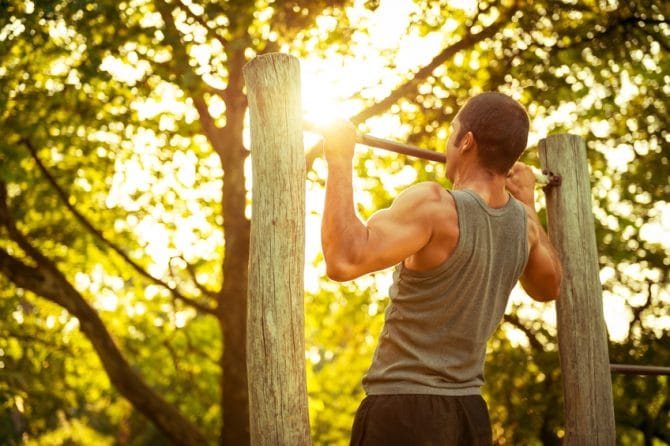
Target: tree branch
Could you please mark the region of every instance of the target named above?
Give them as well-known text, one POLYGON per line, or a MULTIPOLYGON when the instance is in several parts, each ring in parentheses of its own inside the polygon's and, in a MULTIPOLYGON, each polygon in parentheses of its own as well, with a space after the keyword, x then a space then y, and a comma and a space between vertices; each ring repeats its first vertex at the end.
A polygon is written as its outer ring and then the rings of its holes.
MULTIPOLYGON (((88 231, 116 253, 129 265, 142 276, 154 283, 169 290, 175 298, 191 306, 204 313, 215 315, 216 309, 201 303, 192 298, 186 296, 160 279, 152 275, 134 261, 118 246, 106 238, 101 231, 96 228, 71 204, 65 191, 60 187, 55 179, 44 165, 39 157, 35 148, 27 138, 22 138, 21 142, 26 146, 41 172, 55 191, 60 200, 75 218, 88 231)), ((43 263, 48 260, 36 249, 29 244, 26 245, 24 237, 17 236, 15 225, 11 224, 7 227, 12 233, 12 227, 16 237, 12 237, 30 257, 34 259, 39 263, 43 263)), ((0 203, 4 210, 6 208, 6 203, 0 203)))
MULTIPOLYGON (((42 295, 42 289, 33 289, 36 287, 33 284, 46 281, 43 275, 37 268, 28 265, 16 259, 5 250, 0 247, 0 272, 8 278, 19 287, 31 290, 37 294, 42 295)), ((44 293, 50 295, 45 297, 55 302, 51 295, 54 289, 49 289, 45 286, 44 293)), ((61 304, 62 302, 59 301, 55 303, 61 304)))
MULTIPOLYGON (((199 76, 195 73, 188 62, 189 56, 183 43, 181 35, 176 26, 170 6, 163 0, 156 0, 156 6, 165 25, 165 32, 168 42, 174 53, 173 58, 177 72, 184 81, 183 86, 189 93, 192 98, 195 107, 199 114, 201 127, 203 133, 211 142, 219 139, 223 130, 216 126, 214 119, 209 112, 207 104, 202 91, 195 87, 194 83, 198 81, 198 87, 202 84, 199 80, 199 76)), ((223 97, 226 92, 218 92, 219 95, 223 97)))
MULTIPOLYGON (((230 43, 226 38, 222 36, 209 26, 205 17, 195 14, 189 6, 185 4, 183 0, 177 0, 178 5, 184 10, 187 16, 196 22, 206 30, 208 35, 213 36, 213 38, 219 42, 224 50, 229 47, 230 43)), ((180 52, 184 45, 174 23, 170 15, 170 23, 169 25, 172 29, 172 37, 175 37, 179 43, 181 48, 175 48, 173 44, 173 50, 180 52)), ((204 90, 223 98, 225 94, 225 90, 218 89, 207 84, 203 84, 204 90)), ((190 65, 187 68, 192 72, 190 65)), ((187 57, 181 60, 188 60, 187 57)), ((185 55, 185 51, 184 53, 181 55, 185 55)))
POLYGON ((186 15, 207 30, 207 33, 211 35, 225 48, 230 44, 224 37, 220 35, 214 30, 209 26, 206 20, 203 16, 198 15, 193 12, 190 7, 183 2, 183 0, 177 0, 178 5, 185 11, 186 15))
POLYGON ((51 261, 43 255, 40 251, 30 244, 16 226, 10 214, 7 202, 7 196, 6 185, 4 182, 0 182, 0 224, 6 228, 10 238, 17 243, 24 253, 38 263, 45 264, 51 264, 51 261))
MULTIPOLYGON (((20 341, 27 343, 29 342, 42 345, 51 351, 61 351, 69 354, 73 354, 73 350, 69 344, 58 344, 49 339, 43 338, 27 333, 4 329, 5 330, 0 331, 0 335, 3 339, 14 338, 20 341)), ((0 258, 3 258, 7 253, 3 251, 0 254, 0 258)))
MULTIPOLYGON (((401 99, 415 93, 420 82, 432 74, 434 70, 461 51, 472 47, 482 41, 492 37, 506 25, 517 9, 516 4, 503 14, 492 24, 478 33, 472 35, 470 31, 474 25, 475 19, 467 28, 467 34, 459 41, 445 48, 426 65, 418 70, 411 78, 399 86, 383 99, 367 108, 350 118, 352 123, 359 124, 374 116, 378 115, 384 112, 401 99)), ((306 171, 310 170, 315 159, 319 157, 322 149, 322 144, 316 144, 306 152, 306 171)), ((478 9, 476 17, 483 11, 478 9)))
POLYGON ((6 189, 4 183, 0 183, 0 221, 8 230, 12 239, 37 262, 37 266, 30 266, 15 258, 0 247, 0 272, 19 287, 26 289, 61 306, 78 319, 80 328, 95 350, 110 380, 120 393, 127 399, 142 413, 151 420, 176 444, 205 444, 205 439, 202 433, 170 403, 165 400, 145 383, 139 374, 129 364, 117 346, 97 312, 69 282, 52 261, 41 254, 16 227, 9 214, 6 201, 6 189))
POLYGON ((425 79, 432 74, 434 70, 461 51, 472 47, 478 43, 493 36, 508 23, 510 17, 516 12, 516 8, 512 7, 503 14, 492 24, 478 33, 474 34, 470 33, 466 34, 461 40, 445 48, 426 65, 420 69, 407 81, 398 87, 382 100, 355 115, 351 120, 355 124, 360 123, 387 110, 400 99, 408 96, 416 92, 419 82, 425 79))
POLYGON ((534 332, 524 325, 521 321, 516 314, 504 314, 504 321, 509 323, 524 333, 528 339, 530 344, 533 349, 540 352, 545 352, 543 343, 539 341, 534 332))
POLYGON ((185 258, 181 256, 175 256, 170 259, 168 263, 169 270, 173 277, 177 277, 172 267, 172 260, 177 259, 181 259, 184 263, 191 279, 194 284, 203 294, 208 296, 213 299, 217 299, 217 295, 215 291, 207 289, 204 285, 199 282, 196 277, 196 273, 191 264, 187 262, 185 258))
POLYGON ((40 264, 36 267, 29 266, 13 257, 0 247, 0 272, 11 279, 16 285, 43 297, 59 305, 78 318, 81 330, 90 341, 111 381, 118 391, 149 419, 153 421, 175 444, 206 444, 203 434, 171 404, 165 400, 145 383, 133 367, 127 361, 115 343, 98 314, 71 285, 52 263, 40 264))
MULTIPOLYGON (((550 46, 546 45, 538 45, 554 54, 558 52, 585 46, 590 43, 598 40, 602 40, 620 28, 625 30, 633 25, 641 24, 650 25, 669 24, 670 20, 664 19, 657 19, 643 18, 632 15, 633 16, 622 17, 615 13, 611 13, 608 17, 607 23, 601 31, 594 32, 589 36, 584 37, 580 36, 569 43, 563 45, 559 44, 550 46)), ((642 27, 636 27, 643 32, 654 36, 661 46, 668 45, 652 31, 647 30, 642 27)))
POLYGON ((204 360, 209 362, 210 364, 217 365, 219 364, 219 358, 211 357, 205 349, 199 348, 198 344, 193 342, 190 332, 186 330, 183 330, 178 333, 185 337, 186 341, 187 351, 192 352, 197 355, 201 356, 204 360))
POLYGON ((209 110, 205 99, 203 95, 192 95, 193 104, 198 112, 200 119, 201 128, 203 133, 208 139, 210 141, 214 141, 218 139, 222 133, 222 129, 216 126, 214 119, 209 112, 209 110))

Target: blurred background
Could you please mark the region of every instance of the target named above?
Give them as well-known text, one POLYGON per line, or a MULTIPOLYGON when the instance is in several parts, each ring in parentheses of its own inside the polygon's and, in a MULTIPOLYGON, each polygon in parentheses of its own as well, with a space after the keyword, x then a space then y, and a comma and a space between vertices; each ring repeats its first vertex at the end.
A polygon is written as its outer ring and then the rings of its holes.
MULTIPOLYGON (((184 439, 189 444, 248 445, 248 410, 245 356, 246 288, 251 187, 247 105, 241 67, 258 54, 280 51, 300 57, 304 112, 312 120, 334 115, 350 118, 361 131, 443 152, 452 118, 468 96, 498 89, 525 105, 533 121, 525 162, 538 166, 537 141, 551 133, 574 133, 586 139, 611 363, 670 365, 670 127, 670 3, 659 0, 507 0, 496 2, 457 0, 127 0, 0 0, 0 443, 11 445, 160 445, 184 439)), ((388 270, 342 285, 326 279, 319 241, 325 170, 317 137, 306 133, 307 249, 305 274, 306 360, 312 437, 315 445, 347 445, 354 412, 363 396, 360 381, 370 363, 383 320, 390 278, 388 270)), ((565 436, 554 305, 534 303, 518 289, 490 346, 485 390, 497 445, 556 445, 565 436)), ((667 377, 612 376, 619 445, 670 445, 670 392, 667 377)), ((362 148, 357 149, 355 188, 359 214, 364 218, 389 205, 398 192, 416 181, 435 180, 449 187, 442 165, 362 148)))

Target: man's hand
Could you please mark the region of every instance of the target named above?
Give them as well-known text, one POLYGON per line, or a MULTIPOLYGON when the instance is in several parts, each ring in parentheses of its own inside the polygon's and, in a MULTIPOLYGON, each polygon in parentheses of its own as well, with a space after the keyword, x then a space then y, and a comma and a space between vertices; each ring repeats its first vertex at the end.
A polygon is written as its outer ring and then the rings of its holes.
POLYGON ((535 204, 534 200, 535 180, 535 176, 531 168, 527 165, 521 162, 516 162, 507 175, 506 183, 506 187, 514 197, 532 209, 534 209, 535 204))
POLYGON ((320 127, 324 140, 324 152, 326 160, 329 164, 338 163, 346 163, 350 164, 353 157, 356 140, 356 131, 354 126, 349 121, 342 119, 336 119, 320 127))

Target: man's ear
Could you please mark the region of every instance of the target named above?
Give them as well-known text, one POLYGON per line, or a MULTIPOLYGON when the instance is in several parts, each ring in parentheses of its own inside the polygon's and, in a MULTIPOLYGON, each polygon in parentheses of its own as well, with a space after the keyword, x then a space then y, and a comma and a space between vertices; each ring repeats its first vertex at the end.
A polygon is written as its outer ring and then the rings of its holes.
POLYGON ((473 133, 469 130, 461 139, 460 143, 459 144, 459 150, 464 151, 462 152, 468 151, 472 149, 476 146, 476 141, 475 141, 473 133))

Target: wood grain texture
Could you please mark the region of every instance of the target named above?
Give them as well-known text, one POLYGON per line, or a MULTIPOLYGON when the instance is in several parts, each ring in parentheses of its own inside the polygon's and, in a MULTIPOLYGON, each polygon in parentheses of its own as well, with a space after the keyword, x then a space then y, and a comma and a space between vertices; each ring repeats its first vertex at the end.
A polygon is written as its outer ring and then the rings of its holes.
POLYGON ((615 445, 615 425, 610 370, 609 365, 607 333, 604 318, 592 203, 590 179, 585 143, 580 137, 565 134, 551 136, 539 142, 541 168, 562 176, 562 186, 549 189, 546 194, 549 236, 560 254, 564 275, 557 310, 559 349, 564 394, 566 425, 565 445, 615 445))
POLYGON ((304 323, 305 170, 300 85, 300 70, 298 58, 282 54, 274 53, 257 57, 245 66, 244 72, 248 93, 251 129, 252 185, 252 209, 249 264, 247 362, 249 382, 251 445, 311 445, 305 372, 304 323))

